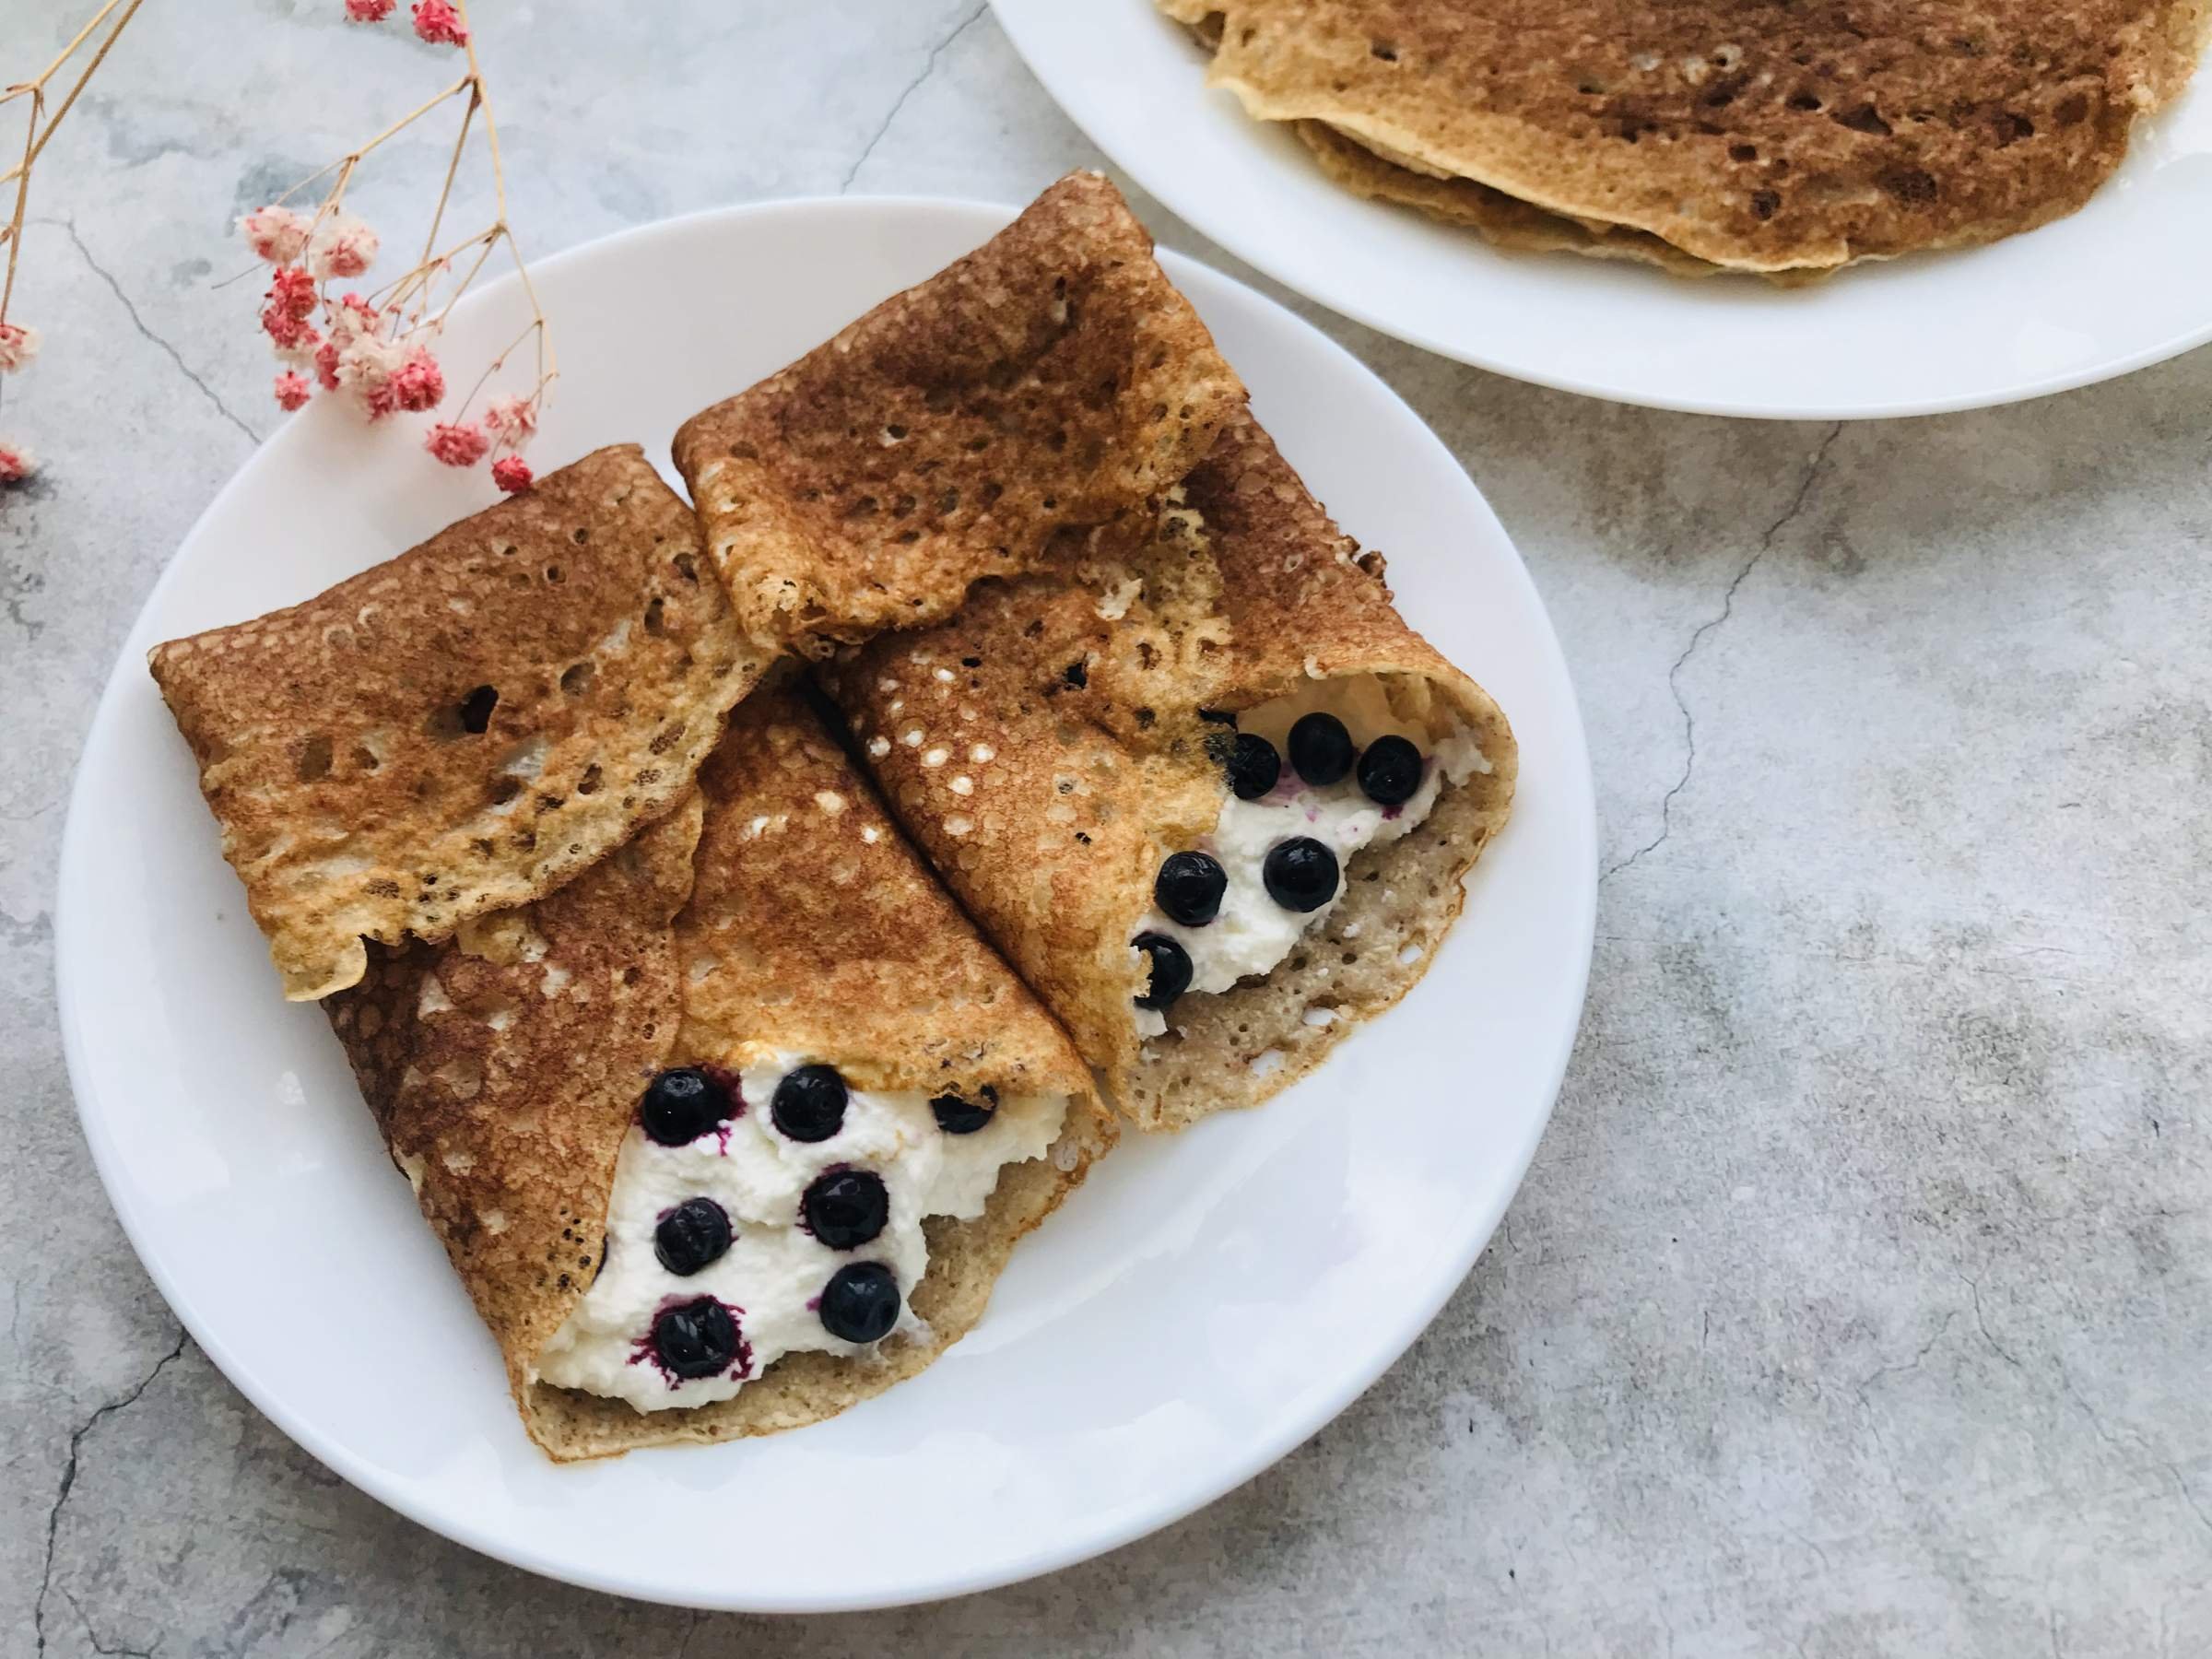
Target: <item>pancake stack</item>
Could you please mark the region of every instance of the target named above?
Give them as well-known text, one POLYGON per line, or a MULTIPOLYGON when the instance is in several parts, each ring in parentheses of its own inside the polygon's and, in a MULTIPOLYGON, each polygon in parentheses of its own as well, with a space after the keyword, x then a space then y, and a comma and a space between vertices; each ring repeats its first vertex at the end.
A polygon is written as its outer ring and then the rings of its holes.
POLYGON ((1408 205, 1508 247, 1638 261, 1687 276, 1730 270, 1803 281, 1860 260, 1986 242, 2037 227, 2079 208, 2123 160, 2135 123, 2174 99, 2192 75, 2212 21, 2206 0, 2089 0, 2060 7, 2022 0, 1805 5, 1775 0, 1687 8, 1635 0, 1465 5, 1457 0, 1158 0, 1212 53, 1207 83, 1231 91, 1253 117, 1290 124, 1328 177, 1359 195, 1408 205))
MULTIPOLYGON (((1110 183, 1081 173, 1059 182, 1001 235, 771 378, 693 417, 675 444, 696 508, 668 489, 635 445, 601 450, 300 606, 159 646, 149 655, 288 998, 321 1001, 389 1149, 496 1342, 526 1432, 559 1461, 775 1431, 817 1421, 923 1370, 979 1319, 1009 1253, 1114 1143, 1116 1116, 1152 1130, 1269 1097, 1413 984, 1461 906, 1461 878, 1508 813, 1516 758, 1504 715, 1396 615, 1376 557, 1339 533, 1245 409, 1243 389, 1110 183), (1248 895, 1275 954, 1194 986, 1147 911, 1232 823, 1298 824, 1342 820, 1345 866, 1293 903, 1248 895), (1326 705, 1342 761, 1325 773, 1271 709, 1326 705), (925 712, 947 743, 888 739, 925 712), (1247 789, 1253 743, 1273 758, 1265 788, 1247 789)), ((1196 956, 1232 933, 1176 908, 1196 956)))

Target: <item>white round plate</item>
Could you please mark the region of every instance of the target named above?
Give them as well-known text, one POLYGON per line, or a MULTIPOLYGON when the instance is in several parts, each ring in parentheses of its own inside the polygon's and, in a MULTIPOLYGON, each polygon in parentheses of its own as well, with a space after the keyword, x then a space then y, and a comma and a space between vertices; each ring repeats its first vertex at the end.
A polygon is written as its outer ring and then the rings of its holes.
POLYGON ((1659 272, 1570 255, 1502 253, 1409 209, 1359 200, 1326 180, 1293 134, 1246 117, 1232 93, 1206 89, 1204 53, 1149 0, 991 0, 1001 26, 1054 100, 1144 189, 1225 249, 1311 299, 1379 330, 1448 357, 1547 386, 1666 409, 1762 418, 1853 418, 1922 414, 2000 404, 2092 382, 2158 362, 2212 336, 2212 93, 2200 85, 2137 133, 2127 162, 2079 214, 1985 248, 1866 265, 1803 289, 1780 290, 1751 278, 1676 279, 1659 272))
MULTIPOLYGON (((143 655, 153 642, 300 600, 492 500, 484 473, 450 474, 420 453, 420 427, 373 429, 320 403, 267 443, 217 498, 158 582, 101 700, 75 786, 61 867, 57 954, 63 1031, 83 1124, 114 1207, 150 1273, 201 1347, 256 1406, 330 1467, 405 1514, 490 1555, 578 1583, 677 1604, 758 1611, 850 1609, 948 1595, 1019 1579, 1105 1550, 1185 1514, 1281 1457, 1373 1382, 1421 1330, 1471 1265, 1517 1185, 1548 1113, 1579 1018, 1594 929, 1594 813, 1583 735, 1559 649, 1520 559, 1454 459, 1376 377, 1287 311, 1186 260, 1169 259, 1289 456, 1351 530, 1387 551, 1404 606, 1509 711, 1522 743, 1521 795, 1511 825, 1477 867, 1467 913, 1413 995, 1270 1107, 1154 1141, 1135 1135, 1014 1257, 982 1325, 925 1374, 827 1423, 777 1438, 556 1467, 524 1439, 490 1342, 386 1156, 321 1011, 285 1003, 143 655)), ((878 300, 985 240, 1012 216, 1002 206, 888 198, 773 204, 653 225, 545 261, 535 276, 558 333, 563 380, 532 456, 542 466, 626 439, 662 457, 680 419, 782 366, 878 300)), ((483 361, 521 327, 518 295, 503 285, 456 311, 442 355, 453 367, 483 361)))

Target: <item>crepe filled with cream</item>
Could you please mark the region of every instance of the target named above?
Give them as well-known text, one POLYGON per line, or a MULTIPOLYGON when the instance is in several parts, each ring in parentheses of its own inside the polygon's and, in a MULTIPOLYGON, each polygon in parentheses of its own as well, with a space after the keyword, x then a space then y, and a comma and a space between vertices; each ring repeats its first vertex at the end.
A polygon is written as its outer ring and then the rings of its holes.
POLYGON ((539 480, 534 488, 299 606, 155 647, 148 665, 199 764, 201 787, 290 999, 315 999, 359 982, 368 960, 363 941, 444 940, 469 919, 546 896, 675 806, 721 733, 724 713, 759 679, 773 653, 746 641, 700 546, 693 515, 631 444, 603 449, 539 480))
POLYGON ((448 944, 378 951, 368 979, 327 1005, 390 1148, 499 1345, 527 1430, 556 1460, 775 1431, 818 1420, 921 1371, 975 1324, 1016 1241, 1054 1207, 1112 1141, 1112 1125, 1066 1037, 938 888, 795 688, 779 683, 743 704, 685 806, 549 899, 472 924, 448 944))
POLYGON ((1195 313, 1155 263, 1150 240, 1112 185, 1097 173, 1076 172, 1056 182, 999 235, 923 283, 889 299, 782 371, 685 422, 674 455, 696 501, 706 539, 745 626, 755 637, 797 647, 932 623, 952 611, 972 581, 1023 572, 1051 554, 1143 523, 1164 492, 1202 457, 1245 393, 1195 313))
POLYGON ((2212 14, 2204 0, 2090 0, 2061 7, 2024 0, 1810 6, 1772 0, 1720 7, 1659 6, 1647 0, 1514 1, 1476 7, 1443 0, 1158 0, 1165 13, 1194 29, 1215 53, 1207 76, 1259 119, 1317 124, 1369 153, 1312 142, 1329 173, 1366 194, 1406 201, 1510 242, 1542 243, 1545 223, 1442 181, 1485 188, 1558 221, 1557 247, 1688 267, 1633 240, 1640 232, 1703 265, 1767 274, 1830 271, 1856 260, 1983 242, 2034 228, 2079 208, 2124 159, 2136 123, 2178 96, 2201 56, 2212 14))
POLYGON ((819 671, 893 810, 962 901, 1071 1032, 1124 1111, 1144 1128, 1178 1127, 1220 1107, 1258 1103, 1312 1067, 1353 1027, 1390 1006, 1419 978, 1464 900, 1463 877, 1508 815, 1518 759, 1510 727, 1494 701, 1409 628, 1392 605, 1380 561, 1341 534, 1253 421, 1235 420, 1140 545, 977 588, 962 611, 936 629, 887 637, 842 653, 819 671))

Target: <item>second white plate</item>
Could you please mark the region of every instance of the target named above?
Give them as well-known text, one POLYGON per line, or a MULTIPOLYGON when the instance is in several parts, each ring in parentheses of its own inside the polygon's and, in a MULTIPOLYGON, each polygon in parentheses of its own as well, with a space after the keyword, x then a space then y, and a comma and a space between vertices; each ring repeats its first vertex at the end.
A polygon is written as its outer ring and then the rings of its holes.
POLYGON ((2156 362, 2212 337, 2212 97, 2202 85, 2136 134, 2128 161, 2079 214, 1989 247, 1855 268, 1827 283, 1790 291, 1735 277, 1695 281, 1565 254, 1505 253, 1406 208, 1359 200, 1328 182, 1288 129, 1250 120, 1231 94, 1205 88, 1205 54, 1148 0, 992 0, 1000 24, 1056 101, 1136 182, 1202 232, 1266 274, 1343 314, 1430 350, 1537 383, 1627 403, 1722 415, 1817 418, 1900 416, 2001 404, 2092 382, 2156 362))
MULTIPOLYGON (((1218 1496, 1296 1445, 1382 1374, 1467 1272, 1522 1177, 1558 1088, 1581 1009, 1594 914, 1594 818, 1584 739, 1559 647, 1521 561, 1455 460, 1375 376, 1282 308, 1184 259, 1166 262, 1251 384, 1256 411, 1347 525, 1385 552, 1408 614, 1493 691, 1518 728, 1523 767, 1514 819, 1477 868, 1467 912, 1417 992, 1270 1107, 1154 1141, 1134 1135, 1014 1257, 982 1325, 927 1373, 830 1422, 779 1438, 558 1468, 524 1438, 488 1335, 384 1152, 320 1010, 286 1004, 143 658, 150 643, 296 601, 400 550, 492 498, 483 474, 449 475, 420 453, 419 432, 318 405, 262 449, 215 501, 166 571, 124 646, 81 761, 65 841, 56 935, 63 1031, 83 1124, 113 1205, 150 1273, 204 1349, 252 1401, 317 1457, 377 1498, 452 1537, 542 1573, 629 1594, 715 1608, 811 1612, 950 1595, 1030 1575, 1124 1542, 1218 1496)), ((532 459, 544 466, 622 439, 662 457, 680 419, 779 367, 871 305, 989 237, 1011 210, 945 202, 853 200, 771 205, 656 225, 544 262, 536 280, 558 332, 564 379, 532 459)), ((448 326, 447 363, 483 362, 521 327, 512 283, 470 300, 448 326)))

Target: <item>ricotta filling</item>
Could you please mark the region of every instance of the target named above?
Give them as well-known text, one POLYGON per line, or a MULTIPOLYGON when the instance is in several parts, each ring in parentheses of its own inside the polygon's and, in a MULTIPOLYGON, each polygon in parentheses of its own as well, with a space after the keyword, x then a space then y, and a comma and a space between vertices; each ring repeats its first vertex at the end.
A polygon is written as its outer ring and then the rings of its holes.
MULTIPOLYGON (((1265 974, 1287 958, 1308 931, 1323 923, 1343 897, 1351 858, 1364 847, 1395 842, 1426 820, 1446 783, 1456 786, 1492 768, 1472 734, 1454 718, 1441 736, 1394 712, 1382 682, 1374 675, 1307 681, 1291 692, 1239 713, 1236 730, 1265 737, 1283 761, 1278 782, 1266 794, 1250 802, 1230 794, 1212 833, 1195 844, 1221 864, 1228 884, 1218 915, 1199 927, 1178 923, 1153 906, 1131 935, 1159 932, 1174 939, 1188 953, 1194 971, 1188 993, 1224 993, 1247 977, 1265 974), (1313 785, 1299 778, 1288 760, 1288 733, 1298 719, 1319 711, 1341 720, 1359 750, 1387 734, 1412 741, 1423 757, 1422 781, 1413 796, 1394 807, 1380 806, 1362 792, 1355 769, 1333 785, 1313 785), (1340 866, 1336 892, 1325 904, 1302 913, 1279 905, 1266 890, 1262 868, 1269 850, 1291 837, 1311 837, 1331 847, 1340 866)), ((1159 1036, 1172 1021, 1173 1006, 1166 1010, 1133 1009, 1139 1037, 1159 1036)))
POLYGON ((545 1383, 624 1400, 641 1411, 691 1407, 727 1399, 784 1354, 813 1349, 848 1357, 866 1350, 829 1334, 817 1310, 824 1288, 836 1271, 853 1263, 879 1262, 892 1270, 901 1298, 898 1323, 885 1340, 926 1333, 910 1300, 929 1263, 922 1219, 932 1215, 969 1218, 981 1214, 1005 1166, 1043 1156, 1063 1127, 1068 1098, 1057 1095, 1002 1096, 989 1123, 964 1135, 940 1129, 926 1093, 852 1088, 839 1133, 814 1144, 791 1140, 775 1128, 769 1108, 778 1083, 807 1057, 778 1054, 737 1073, 743 1103, 733 1119, 685 1146, 660 1146, 633 1122, 621 1147, 610 1197, 605 1259, 589 1290, 536 1359, 535 1374, 545 1383), (841 1169, 872 1171, 883 1180, 889 1197, 888 1221, 877 1237, 851 1250, 832 1249, 810 1234, 800 1218, 803 1194, 819 1174, 841 1169), (651 1334, 658 1312, 709 1296, 729 1308, 741 1337, 737 1359, 722 1373, 686 1380, 671 1375, 657 1362, 651 1334), (669 1272, 655 1253, 655 1230, 662 1218, 687 1200, 703 1196, 718 1202, 730 1219, 733 1240, 725 1253, 687 1277, 669 1272))

